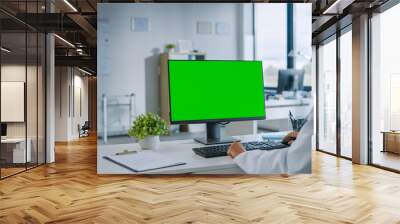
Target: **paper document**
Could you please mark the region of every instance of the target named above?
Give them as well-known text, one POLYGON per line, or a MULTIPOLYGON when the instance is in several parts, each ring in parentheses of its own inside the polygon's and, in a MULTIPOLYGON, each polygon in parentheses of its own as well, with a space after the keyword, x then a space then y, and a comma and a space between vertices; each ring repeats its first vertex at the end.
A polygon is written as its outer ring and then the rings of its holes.
POLYGON ((159 153, 148 151, 141 151, 135 154, 120 155, 116 155, 104 156, 103 158, 134 172, 141 172, 159 169, 164 168, 181 165, 185 165, 186 163, 179 161, 159 153))

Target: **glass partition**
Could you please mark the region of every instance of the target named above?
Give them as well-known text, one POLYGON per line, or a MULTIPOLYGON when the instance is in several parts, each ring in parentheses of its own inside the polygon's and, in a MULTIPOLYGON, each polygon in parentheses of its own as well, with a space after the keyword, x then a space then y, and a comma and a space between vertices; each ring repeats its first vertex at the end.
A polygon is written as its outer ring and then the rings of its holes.
POLYGON ((336 138, 337 134, 336 115, 336 100, 337 93, 336 84, 337 80, 336 79, 337 75, 336 68, 336 39, 332 38, 333 40, 319 46, 318 51, 318 86, 319 84, 318 93, 318 124, 318 149, 327 152, 336 154, 337 143, 336 138))
POLYGON ((396 28, 400 19, 400 4, 395 6, 381 13, 374 15, 371 19, 372 59, 371 63, 372 69, 370 85, 371 85, 370 112, 370 123, 371 141, 372 141, 370 155, 372 164, 383 167, 395 170, 400 171, 400 105, 398 97, 400 94, 400 66, 398 60, 398 54, 400 50, 400 44, 399 42, 400 34, 396 28))
MULTIPOLYGON (((4 178, 37 166, 37 165, 45 163, 45 63, 46 57, 45 46, 46 42, 45 35, 29 25, 17 20, 11 16, 0 13, 0 39, 1 55, 0 59, 1 103, 0 107, 1 115, 1 130, 0 159, 0 178, 4 178)), ((22 14, 26 12, 30 13, 43 12, 43 6, 44 1, 33 1, 31 2, 21 1, 16 4, 13 2, 1 2, 0 6, 4 6, 13 7, 17 12, 22 14)))
POLYGON ((31 162, 31 141, 27 139, 26 99, 27 83, 27 64, 26 66, 27 55, 26 32, 21 32, 3 33, 1 35, 1 80, 1 119, 2 129, 1 152, 2 169, 1 172, 2 177, 13 175, 26 169, 26 162, 31 162))
POLYGON ((350 30, 340 36, 340 123, 340 141, 341 145, 340 149, 341 155, 348 158, 352 158, 352 37, 351 26, 350 30))

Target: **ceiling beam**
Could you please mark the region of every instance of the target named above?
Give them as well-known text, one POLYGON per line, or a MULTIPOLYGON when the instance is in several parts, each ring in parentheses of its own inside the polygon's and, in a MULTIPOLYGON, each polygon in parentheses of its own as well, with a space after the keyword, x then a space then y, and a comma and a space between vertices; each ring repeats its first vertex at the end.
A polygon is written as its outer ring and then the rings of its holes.
POLYGON ((72 13, 74 14, 67 14, 67 16, 83 29, 91 38, 96 38, 97 36, 97 32, 96 28, 91 25, 86 18, 79 14, 72 13))
POLYGON ((323 10, 323 14, 327 15, 328 14, 343 14, 343 12, 348 6, 352 4, 355 0, 337 0, 335 1, 334 1, 323 10))
POLYGON ((83 67, 87 67, 91 69, 92 71, 96 71, 97 65, 97 61, 95 57, 87 56, 55 56, 55 65, 58 66, 70 66, 83 67))

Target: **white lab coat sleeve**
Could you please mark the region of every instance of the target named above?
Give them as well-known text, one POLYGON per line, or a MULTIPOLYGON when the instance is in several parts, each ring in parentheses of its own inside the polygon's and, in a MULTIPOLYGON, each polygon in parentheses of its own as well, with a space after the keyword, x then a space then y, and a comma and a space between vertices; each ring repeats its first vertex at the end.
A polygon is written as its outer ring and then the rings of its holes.
POLYGON ((311 173, 311 169, 312 161, 311 162, 312 154, 311 156, 312 150, 312 138, 314 131, 314 126, 313 111, 312 109, 307 118, 307 121, 302 128, 299 133, 296 140, 292 144, 289 149, 287 155, 287 161, 286 163, 288 167, 287 169, 289 174, 307 173, 311 173))
POLYGON ((264 151, 259 150, 249 151, 244 152, 240 154, 234 158, 234 162, 244 171, 249 174, 276 174, 287 173, 286 154, 289 148, 285 148, 280 150, 264 151))
POLYGON ((292 144, 289 149, 287 153, 286 163, 287 165, 287 172, 288 174, 311 173, 311 167, 312 161, 311 163, 312 154, 311 156, 312 146, 312 134, 306 133, 299 133, 299 134, 297 138, 292 144))
POLYGON ((313 124, 313 111, 311 111, 306 123, 302 128, 298 135, 297 139, 293 142, 291 146, 287 148, 268 151, 262 151, 258 150, 243 152, 234 158, 234 162, 244 171, 249 174, 286 174, 307 173, 311 173, 311 156, 312 146, 313 124))

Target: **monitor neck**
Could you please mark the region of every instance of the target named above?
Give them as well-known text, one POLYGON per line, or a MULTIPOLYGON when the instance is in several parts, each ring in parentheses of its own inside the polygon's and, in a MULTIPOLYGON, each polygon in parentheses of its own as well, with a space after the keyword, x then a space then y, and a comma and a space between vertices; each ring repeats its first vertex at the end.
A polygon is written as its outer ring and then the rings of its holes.
POLYGON ((208 122, 210 123, 206 123, 206 138, 209 139, 220 139, 221 137, 221 130, 222 132, 224 127, 221 124, 213 122, 208 122))
POLYGON ((230 143, 238 140, 235 139, 231 137, 227 137, 223 136, 223 125, 220 124, 216 122, 207 122, 206 125, 206 137, 204 138, 196 138, 195 141, 206 145, 217 144, 230 143))

